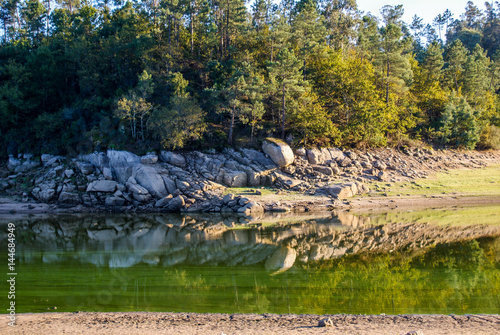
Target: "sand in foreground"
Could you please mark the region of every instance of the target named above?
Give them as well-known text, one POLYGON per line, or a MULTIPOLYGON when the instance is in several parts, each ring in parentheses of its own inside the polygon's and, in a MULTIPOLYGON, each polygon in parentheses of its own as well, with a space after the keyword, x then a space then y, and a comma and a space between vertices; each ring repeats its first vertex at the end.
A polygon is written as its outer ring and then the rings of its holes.
POLYGON ((456 334, 492 335, 500 334, 500 315, 403 315, 393 316, 377 315, 373 316, 357 315, 332 315, 328 316, 312 315, 230 314, 163 313, 141 312, 107 313, 78 313, 17 314, 16 327, 9 327, 7 315, 1 315, 0 334, 34 334, 38 335, 49 334, 117 334, 121 335, 132 334, 215 334, 219 335, 246 334, 366 334, 374 335, 403 334, 423 334, 427 335, 456 334), (329 316, 333 323, 333 327, 318 327, 318 321, 329 316))

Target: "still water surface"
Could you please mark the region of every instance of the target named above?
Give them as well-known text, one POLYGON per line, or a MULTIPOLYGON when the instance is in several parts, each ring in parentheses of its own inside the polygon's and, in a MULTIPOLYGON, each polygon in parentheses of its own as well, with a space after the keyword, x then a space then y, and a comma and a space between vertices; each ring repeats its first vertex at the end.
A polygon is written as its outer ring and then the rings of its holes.
MULTIPOLYGON (((341 313, 366 314, 439 313, 443 314, 500 313, 500 239, 492 234, 471 240, 445 243, 425 243, 419 240, 400 251, 390 249, 391 244, 405 242, 407 226, 391 235, 388 228, 403 222, 431 223, 435 227, 446 225, 462 226, 476 222, 500 228, 500 206, 445 210, 408 212, 355 215, 348 213, 329 214, 319 217, 267 218, 248 224, 237 218, 214 216, 183 217, 174 215, 26 218, 15 221, 17 237, 17 269, 16 298, 17 312, 134 311, 212 312, 235 313, 341 313)), ((437 228, 426 233, 431 240, 443 232, 437 228)), ((5 250, 5 234, 0 245, 5 250)), ((1 263, 7 264, 4 252, 1 263)), ((7 303, 2 293, 2 306, 7 303)), ((2 233, 7 230, 1 223, 2 233)))

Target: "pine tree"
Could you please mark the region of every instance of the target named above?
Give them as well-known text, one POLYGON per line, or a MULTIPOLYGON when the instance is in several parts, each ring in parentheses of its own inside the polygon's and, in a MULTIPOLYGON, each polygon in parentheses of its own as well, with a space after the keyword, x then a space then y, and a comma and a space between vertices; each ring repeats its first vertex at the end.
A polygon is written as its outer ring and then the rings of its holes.
POLYGON ((448 47, 446 54, 446 60, 447 66, 445 71, 448 81, 454 83, 454 88, 458 93, 459 89, 459 82, 461 82, 461 76, 463 72, 466 59, 467 55, 467 51, 464 47, 461 41, 457 39, 452 42, 448 47))
POLYGON ((415 64, 413 69, 414 75, 414 83, 412 87, 412 92, 416 98, 418 106, 424 113, 424 117, 428 120, 431 125, 435 123, 439 119, 444 108, 447 96, 441 86, 441 82, 443 77, 443 69, 444 63, 442 50, 439 42, 432 42, 427 48, 425 52, 424 58, 420 65, 415 64))
POLYGON ((360 19, 357 9, 356 0, 321 0, 321 12, 325 19, 327 31, 327 39, 330 46, 335 49, 341 49, 343 50, 353 45, 357 36, 356 27, 357 24, 360 19))
POLYGON ((403 38, 401 18, 403 14, 403 10, 401 6, 391 7, 393 6, 385 6, 382 11, 386 25, 380 28, 380 42, 378 50, 371 50, 374 54, 374 63, 381 83, 385 90, 385 100, 387 105, 389 104, 390 92, 401 93, 408 89, 406 82, 410 80, 412 76, 411 68, 408 57, 409 47, 409 40, 403 38))
POLYGON ((493 4, 486 2, 487 12, 486 19, 483 31, 482 43, 482 47, 488 52, 488 56, 492 57, 500 48, 500 3, 496 2, 498 10, 494 10, 493 4))
POLYGON ((441 120, 442 124, 440 130, 442 139, 444 143, 448 143, 453 145, 470 149, 474 149, 480 138, 481 128, 477 119, 477 114, 470 106, 465 98, 452 95, 449 102, 447 104, 441 120))
POLYGON ((477 45, 473 52, 468 56, 464 66, 464 72, 463 81, 464 85, 463 92, 467 96, 469 101, 473 103, 477 106, 478 102, 483 99, 490 86, 490 82, 488 74, 489 70, 490 62, 481 46, 477 45))
POLYGON ((468 1, 465 10, 466 10, 464 14, 465 22, 466 26, 471 29, 480 29, 482 22, 482 14, 478 7, 474 5, 473 1, 468 1))
POLYGON ((304 92, 305 83, 302 78, 301 61, 297 59, 293 51, 285 48, 280 51, 275 62, 269 62, 268 71, 272 94, 279 98, 280 102, 280 112, 281 134, 281 138, 285 139, 285 132, 286 116, 291 113, 297 108, 296 102, 300 94, 304 92))
POLYGON ((44 21, 46 17, 47 12, 45 8, 42 3, 38 0, 28 0, 25 4, 21 9, 21 16, 24 23, 24 28, 27 37, 28 37, 32 44, 38 44, 41 42, 43 35, 44 21))
POLYGON ((314 0, 302 0, 296 4, 295 10, 296 12, 293 17, 292 32, 291 38, 292 40, 292 44, 295 48, 297 57, 303 61, 304 80, 306 79, 307 73, 306 65, 308 56, 317 52, 325 45, 326 39, 326 30, 324 24, 324 20, 323 16, 319 14, 317 6, 314 0))
POLYGON ((204 120, 205 114, 197 102, 187 91, 188 81, 184 79, 182 74, 177 72, 171 75, 169 82, 173 93, 167 106, 156 106, 151 119, 151 125, 152 131, 155 137, 160 143, 162 148, 176 149, 184 147, 187 141, 196 140, 202 137, 206 130, 207 126, 204 120))

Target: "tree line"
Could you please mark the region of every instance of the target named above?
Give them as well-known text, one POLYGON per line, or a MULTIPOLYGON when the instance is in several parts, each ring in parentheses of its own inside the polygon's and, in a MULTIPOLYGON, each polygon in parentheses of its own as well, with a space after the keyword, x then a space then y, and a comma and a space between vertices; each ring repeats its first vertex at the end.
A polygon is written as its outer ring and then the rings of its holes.
POLYGON ((281 138, 299 145, 371 146, 402 145, 414 139, 442 145, 470 148, 499 148, 500 142, 500 3, 487 3, 482 10, 470 1, 458 20, 448 9, 427 24, 415 16, 410 24, 403 22, 403 6, 383 6, 378 16, 360 13, 354 0, 283 0, 278 5, 270 0, 257 0, 246 7, 244 0, 180 0, 116 1, 57 0, 55 5, 47 0, 0 0, 0 156, 24 151, 70 154, 113 148, 140 151, 167 149, 201 149, 258 145, 260 139, 270 136, 281 138))

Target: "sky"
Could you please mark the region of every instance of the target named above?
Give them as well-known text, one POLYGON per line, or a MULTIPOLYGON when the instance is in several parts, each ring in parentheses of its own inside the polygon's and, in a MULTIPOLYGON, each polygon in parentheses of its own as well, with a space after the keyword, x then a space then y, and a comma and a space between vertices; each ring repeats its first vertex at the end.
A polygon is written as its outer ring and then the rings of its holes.
MULTIPOLYGON (((402 20, 411 25, 412 18, 415 14, 423 19, 425 24, 432 23, 433 19, 439 14, 442 14, 447 8, 454 14, 453 18, 457 19, 465 12, 465 8, 468 0, 401 0, 397 1, 391 0, 356 0, 359 9, 366 13, 371 12, 372 14, 380 17, 380 9, 385 5, 398 5, 402 4, 405 12, 402 20)), ((479 9, 484 11, 484 1, 476 1, 473 3, 480 8, 479 9)))

